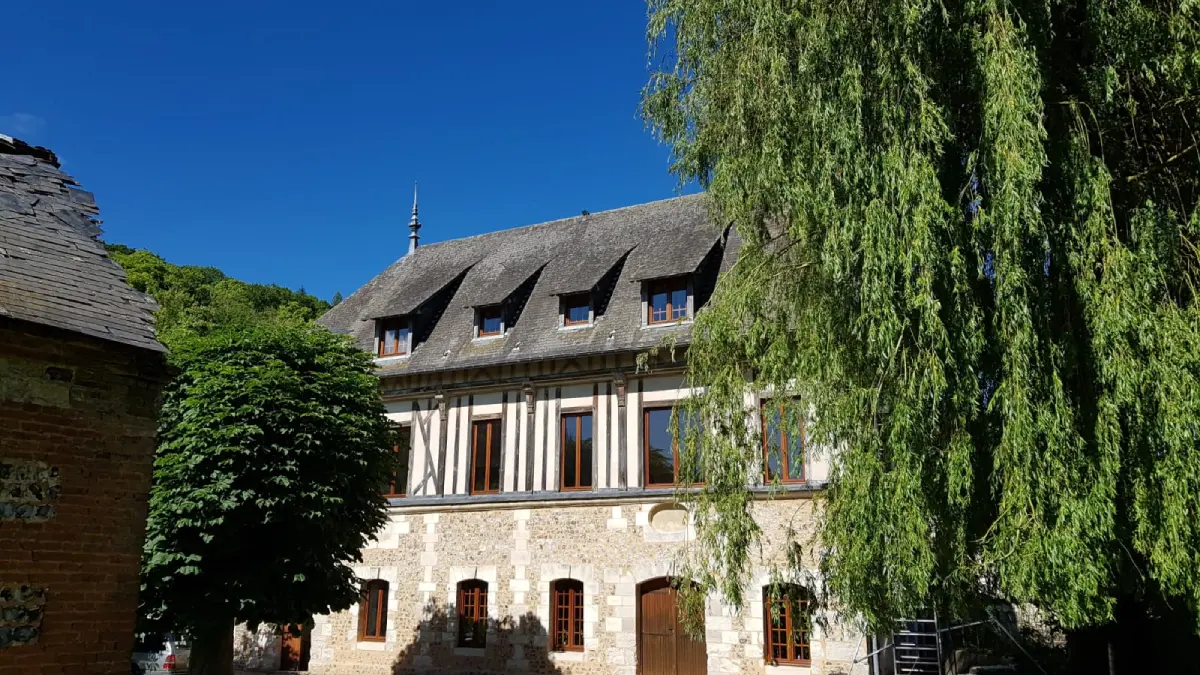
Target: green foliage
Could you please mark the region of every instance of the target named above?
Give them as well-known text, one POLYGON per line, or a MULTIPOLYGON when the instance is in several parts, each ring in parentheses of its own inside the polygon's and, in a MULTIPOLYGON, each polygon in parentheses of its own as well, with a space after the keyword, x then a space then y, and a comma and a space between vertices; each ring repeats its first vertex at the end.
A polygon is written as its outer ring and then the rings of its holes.
MULTIPOLYGON (((824 591, 845 612, 877 628, 929 604, 960 609, 989 595, 1039 605, 1069 628, 1109 621, 1117 598, 1170 599, 1195 614, 1200 603, 1200 452, 1195 421, 1200 418, 1200 312, 1195 293, 1200 232, 1200 4, 1192 0, 955 1, 651 0, 649 35, 669 56, 644 91, 643 114, 672 149, 679 178, 702 181, 721 220, 734 223, 745 244, 738 262, 720 282, 709 308, 698 314, 688 372, 706 392, 690 404, 711 420, 742 420, 746 387, 799 394, 815 414, 808 436, 816 447, 835 448, 819 539, 796 543, 819 550, 824 591)), ((709 486, 697 498, 700 535, 692 575, 740 605, 758 533, 745 486, 759 447, 742 425, 730 422, 695 440, 709 486)), ((795 575, 801 559, 793 556, 782 572, 795 575)))
POLYGON ((370 357, 342 338, 314 325, 278 324, 216 331, 209 335, 183 335, 174 343, 170 359, 180 371, 167 390, 163 407, 144 554, 142 603, 144 614, 167 625, 201 632, 207 626, 230 626, 234 622, 308 623, 312 615, 345 609, 358 599, 359 583, 347 563, 361 561, 360 551, 385 520, 385 503, 380 493, 394 468, 387 425, 370 357))
POLYGON ((193 333, 204 334, 226 327, 255 325, 276 321, 312 321, 332 305, 301 290, 295 291, 275 285, 250 284, 228 277, 216 268, 174 265, 148 251, 115 244, 106 244, 109 256, 124 268, 131 286, 152 296, 160 307, 156 315, 156 329, 161 340, 169 346, 193 333))

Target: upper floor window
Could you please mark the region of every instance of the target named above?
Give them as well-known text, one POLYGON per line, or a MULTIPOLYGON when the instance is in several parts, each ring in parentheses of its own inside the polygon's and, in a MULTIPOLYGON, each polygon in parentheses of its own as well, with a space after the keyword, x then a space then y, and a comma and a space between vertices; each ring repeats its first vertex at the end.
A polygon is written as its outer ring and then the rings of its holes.
POLYGON ((783 664, 799 666, 811 666, 810 640, 811 610, 807 592, 804 588, 794 585, 785 585, 781 587, 768 586, 763 588, 765 648, 765 657, 768 663, 775 665, 783 664))
POLYGON ((388 582, 378 579, 368 580, 364 585, 359 607, 359 617, 358 640, 363 641, 384 641, 386 637, 386 625, 388 582))
POLYGON ((683 320, 689 318, 688 299, 688 285, 686 277, 676 277, 649 283, 647 287, 647 324, 654 324, 668 323, 683 320))
MULTIPOLYGON (((677 411, 675 426, 671 424, 673 407, 663 407, 661 408, 645 408, 643 418, 643 434, 645 473, 645 483, 647 487, 668 487, 676 485, 680 481, 683 462, 680 441, 685 441, 688 429, 698 423, 689 422, 689 414, 682 410, 677 411)), ((702 474, 699 466, 692 466, 693 472, 688 482, 694 484, 701 483, 702 474)))
POLYGON ((592 489, 593 433, 593 416, 590 412, 581 414, 566 414, 562 416, 561 450, 562 460, 561 473, 563 490, 579 490, 592 489))
POLYGON ((408 319, 404 318, 392 318, 378 320, 378 357, 384 357, 405 355, 409 353, 410 332, 408 319))
POLYGON ((553 604, 553 632, 551 646, 552 651, 584 651, 583 637, 584 630, 583 585, 581 581, 570 579, 561 579, 553 582, 551 589, 553 604))
POLYGON ((763 444, 765 477, 768 482, 778 479, 782 482, 800 482, 805 480, 804 468, 805 460, 803 425, 801 414, 796 405, 790 406, 763 401, 761 405, 762 440, 763 444))
POLYGON ((568 327, 589 325, 591 321, 591 293, 579 293, 562 297, 562 305, 563 326, 568 327))
POLYGON ((458 583, 457 596, 458 635, 457 643, 458 647, 481 648, 486 647, 486 641, 488 614, 488 584, 482 580, 472 579, 458 583))
POLYGON ((501 450, 501 432, 499 419, 475 421, 472 428, 472 456, 470 494, 485 494, 499 492, 500 484, 501 450))
POLYGON ((405 425, 398 425, 393 427, 393 458, 395 462, 395 469, 384 494, 388 498, 405 496, 408 482, 408 469, 409 457, 412 444, 411 426, 405 425))
POLYGON ((477 311, 477 337, 487 337, 498 336, 502 334, 504 328, 503 315, 503 305, 490 305, 492 306, 480 307, 477 311))

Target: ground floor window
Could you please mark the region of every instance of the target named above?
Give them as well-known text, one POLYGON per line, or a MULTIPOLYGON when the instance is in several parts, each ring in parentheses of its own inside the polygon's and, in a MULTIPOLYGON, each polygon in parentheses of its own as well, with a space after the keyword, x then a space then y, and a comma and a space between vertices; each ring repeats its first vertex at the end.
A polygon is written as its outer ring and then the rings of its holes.
POLYGON ((581 581, 570 579, 561 579, 552 583, 553 615, 554 619, 552 647, 553 651, 583 651, 584 646, 583 639, 584 612, 583 603, 583 586, 581 581))
POLYGON ((386 620, 388 583, 382 580, 374 579, 365 583, 359 610, 359 621, 358 640, 363 641, 384 641, 386 637, 386 620))
POLYGON ((458 639, 457 643, 459 647, 482 648, 486 646, 486 640, 488 613, 487 609, 488 595, 488 586, 486 582, 476 579, 459 582, 457 600, 458 630, 458 639))
POLYGON ((811 664, 810 641, 810 610, 808 593, 804 588, 795 585, 765 586, 763 590, 765 632, 765 656, 768 663, 807 666, 811 664))

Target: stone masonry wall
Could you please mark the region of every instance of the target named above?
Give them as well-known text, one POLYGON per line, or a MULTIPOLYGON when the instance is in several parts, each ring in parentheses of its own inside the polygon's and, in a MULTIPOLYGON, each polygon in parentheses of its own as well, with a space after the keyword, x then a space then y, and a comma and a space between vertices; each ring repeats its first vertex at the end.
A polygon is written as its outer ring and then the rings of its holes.
POLYGON ((0 319, 0 675, 129 674, 137 598, 139 565, 154 448, 158 401, 165 378, 161 355, 0 319))
MULTIPOLYGON (((638 583, 671 574, 678 554, 692 536, 684 511, 668 502, 634 501, 627 497, 598 505, 585 503, 537 503, 513 507, 447 507, 421 512, 397 508, 355 572, 364 579, 383 579, 389 583, 386 642, 357 641, 358 608, 316 619, 312 635, 311 672, 327 675, 382 675, 425 671, 469 673, 506 672, 636 675, 636 607, 638 583), (584 652, 548 653, 552 580, 572 578, 584 584, 584 652), (458 581, 474 578, 488 582, 490 626, 484 651, 456 648, 455 592, 458 581)), ((815 524, 814 502, 806 497, 756 502, 754 515, 769 535, 756 566, 750 604, 738 613, 711 597, 706 606, 706 640, 709 674, 820 675, 828 673, 866 673, 866 665, 851 667, 853 659, 866 653, 862 640, 833 625, 828 634, 814 628, 811 669, 764 665, 762 587, 767 581, 768 565, 784 560, 780 534, 790 525, 805 537, 815 524)))

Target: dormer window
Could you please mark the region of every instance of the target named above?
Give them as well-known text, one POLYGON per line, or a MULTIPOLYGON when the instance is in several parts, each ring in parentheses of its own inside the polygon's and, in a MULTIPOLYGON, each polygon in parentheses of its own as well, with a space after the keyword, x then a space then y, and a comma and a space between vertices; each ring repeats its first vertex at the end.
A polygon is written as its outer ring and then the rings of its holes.
POLYGON ((503 305, 498 304, 489 306, 481 307, 477 310, 477 337, 482 338, 500 336, 504 330, 503 311, 503 305))
POLYGON ((685 320, 690 317, 689 304, 689 286, 687 278, 681 276, 648 283, 646 295, 647 305, 647 325, 670 323, 685 320))
POLYGON ((586 326, 590 324, 592 316, 591 293, 579 293, 562 297, 562 326, 569 327, 586 326))
POLYGON ((410 333, 409 322, 407 318, 391 318, 378 320, 378 356, 382 358, 407 355, 410 347, 410 333))

